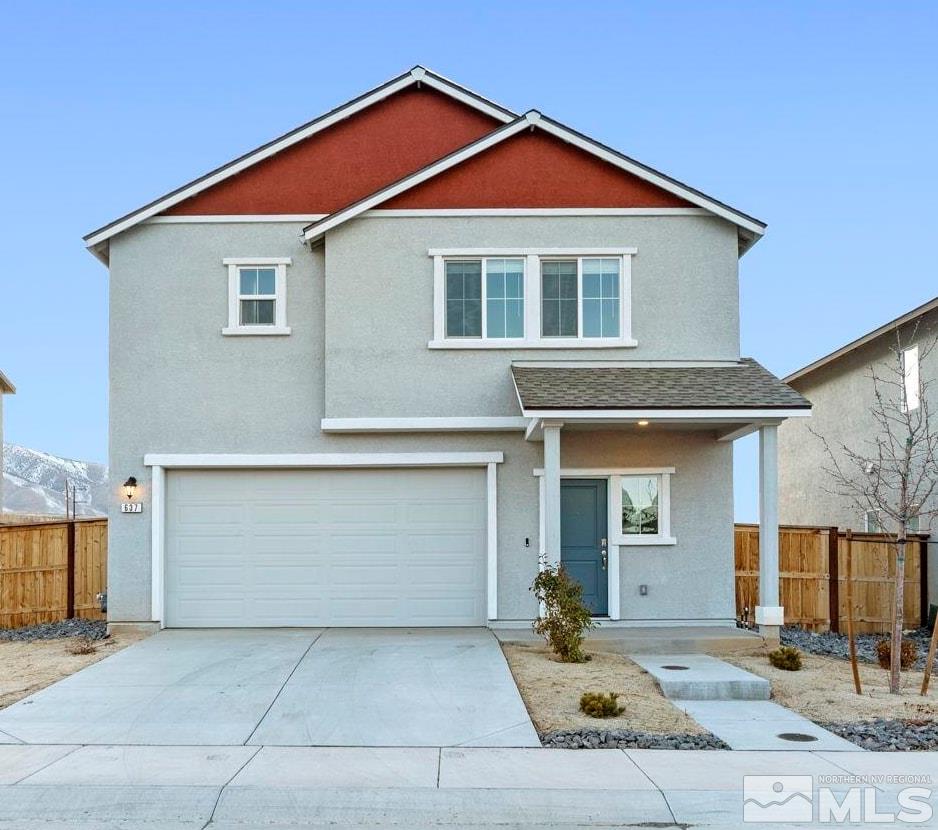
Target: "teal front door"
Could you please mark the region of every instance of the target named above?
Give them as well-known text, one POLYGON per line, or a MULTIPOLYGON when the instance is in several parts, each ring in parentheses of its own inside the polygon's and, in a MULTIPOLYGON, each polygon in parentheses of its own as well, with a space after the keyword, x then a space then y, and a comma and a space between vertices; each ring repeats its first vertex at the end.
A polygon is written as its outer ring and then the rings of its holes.
POLYGON ((607 545, 607 481, 603 479, 566 479, 561 481, 561 563, 568 574, 582 585, 584 602, 595 617, 608 614, 607 545))

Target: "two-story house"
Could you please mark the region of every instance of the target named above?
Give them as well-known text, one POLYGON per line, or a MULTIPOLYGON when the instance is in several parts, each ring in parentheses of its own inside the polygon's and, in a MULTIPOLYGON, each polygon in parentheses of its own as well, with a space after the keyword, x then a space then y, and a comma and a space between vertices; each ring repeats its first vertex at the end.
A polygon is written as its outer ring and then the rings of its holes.
POLYGON ((776 428, 783 419, 809 412, 807 400, 739 352, 738 260, 764 233, 763 223, 532 110, 521 116, 420 66, 88 235, 85 243, 110 270, 110 469, 116 484, 133 477, 144 514, 124 513, 118 491, 110 516, 109 611, 111 622, 176 626, 526 626, 539 610, 529 588, 542 562, 561 563, 580 581, 592 611, 610 624, 734 624, 732 440, 760 429, 765 550, 759 622, 777 627, 776 428))
MULTIPOLYGON (((912 410, 925 404, 933 419, 938 407, 938 351, 930 347, 938 335, 938 298, 933 299, 790 374, 784 381, 811 399, 814 406, 810 432, 805 422, 789 421, 779 430, 779 505, 781 521, 794 524, 832 525, 863 531, 896 533, 887 518, 871 510, 862 510, 848 498, 838 494, 826 470, 830 465, 820 435, 836 450, 844 445, 862 453, 880 431, 872 412, 876 401, 871 369, 891 384, 885 388, 894 389, 901 360, 904 399, 912 410)), ((938 568, 928 568, 930 600, 938 598, 938 568)), ((931 529, 916 518, 911 527, 925 533, 931 529)), ((928 553, 933 557, 937 544, 929 540, 928 553)))

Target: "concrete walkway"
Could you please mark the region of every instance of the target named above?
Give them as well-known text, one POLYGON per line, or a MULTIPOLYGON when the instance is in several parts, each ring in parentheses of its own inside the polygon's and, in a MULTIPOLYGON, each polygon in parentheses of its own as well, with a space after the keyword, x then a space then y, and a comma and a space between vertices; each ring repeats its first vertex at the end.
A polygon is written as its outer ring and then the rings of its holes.
POLYGON ((668 654, 664 655, 632 655, 632 659, 654 677, 666 698, 734 750, 800 750, 808 748, 818 750, 855 751, 857 746, 820 727, 801 715, 770 701, 771 687, 766 679, 710 656, 695 654, 668 654))
POLYGON ((0 745, 0 828, 22 830, 51 827, 94 830, 230 830, 365 826, 416 830, 423 827, 584 827, 633 826, 730 828, 759 827, 758 823, 743 825, 744 776, 811 775, 813 789, 824 784, 841 793, 858 782, 845 776, 871 776, 871 797, 880 811, 896 808, 897 792, 909 783, 884 777, 910 775, 938 782, 938 753, 657 751, 454 748, 225 747, 0 745))
POLYGON ((539 741, 495 636, 481 629, 165 630, 103 660, 7 708, 0 712, 0 743, 49 744, 363 746, 539 746, 539 741))

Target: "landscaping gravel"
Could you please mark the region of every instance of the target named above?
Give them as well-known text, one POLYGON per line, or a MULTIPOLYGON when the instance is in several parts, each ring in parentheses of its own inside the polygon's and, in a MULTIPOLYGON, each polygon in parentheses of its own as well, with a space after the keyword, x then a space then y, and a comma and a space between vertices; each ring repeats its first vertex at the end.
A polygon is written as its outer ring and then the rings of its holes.
MULTIPOLYGON (((793 626, 784 626, 781 631, 780 638, 783 645, 793 646, 805 652, 849 660, 848 639, 846 635, 829 632, 815 633, 793 626)), ((866 662, 877 663, 875 645, 885 637, 880 634, 857 634, 855 637, 858 659, 866 662)), ((914 668, 923 670, 931 636, 927 629, 921 628, 905 633, 904 637, 917 643, 919 655, 914 668)))
POLYGON ((579 729, 575 730, 559 730, 545 733, 540 736, 542 746, 552 748, 579 749, 662 749, 685 750, 723 750, 731 748, 712 734, 661 734, 623 729, 579 729))
POLYGON ((93 640, 103 640, 108 636, 106 622, 74 618, 60 621, 12 629, 0 629, 0 640, 13 641, 24 641, 49 640, 79 636, 83 636, 93 640))
POLYGON ((886 751, 931 751, 938 750, 938 722, 930 720, 899 720, 877 719, 878 720, 843 723, 820 723, 819 725, 867 750, 886 751))

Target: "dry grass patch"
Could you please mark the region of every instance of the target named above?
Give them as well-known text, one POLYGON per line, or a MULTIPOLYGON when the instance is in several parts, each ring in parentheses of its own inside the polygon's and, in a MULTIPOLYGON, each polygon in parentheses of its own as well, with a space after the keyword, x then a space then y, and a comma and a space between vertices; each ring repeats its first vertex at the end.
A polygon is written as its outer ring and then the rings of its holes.
POLYGON ((122 630, 103 640, 92 641, 92 651, 87 651, 84 645, 74 642, 85 638, 66 638, 51 640, 21 641, 0 641, 0 710, 37 691, 140 640, 147 634, 132 630, 122 630))
POLYGON ((590 652, 592 658, 588 663, 561 663, 542 645, 504 644, 503 649, 511 671, 536 729, 542 733, 558 730, 583 728, 630 729, 662 734, 685 733, 702 735, 705 731, 696 722, 673 706, 660 692, 653 678, 626 656, 602 652, 590 652), (619 695, 618 702, 626 709, 620 716, 600 719, 590 717, 579 711, 580 696, 587 691, 615 692, 619 695))
POLYGON ((889 673, 874 665, 860 662, 859 668, 863 693, 856 696, 849 661, 803 653, 803 668, 796 673, 772 667, 764 654, 723 656, 725 660, 771 681, 773 700, 813 720, 831 722, 846 722, 881 718, 917 719, 938 717, 938 700, 933 690, 924 698, 919 695, 922 671, 902 671, 903 692, 901 696, 890 695, 888 689, 889 673))

